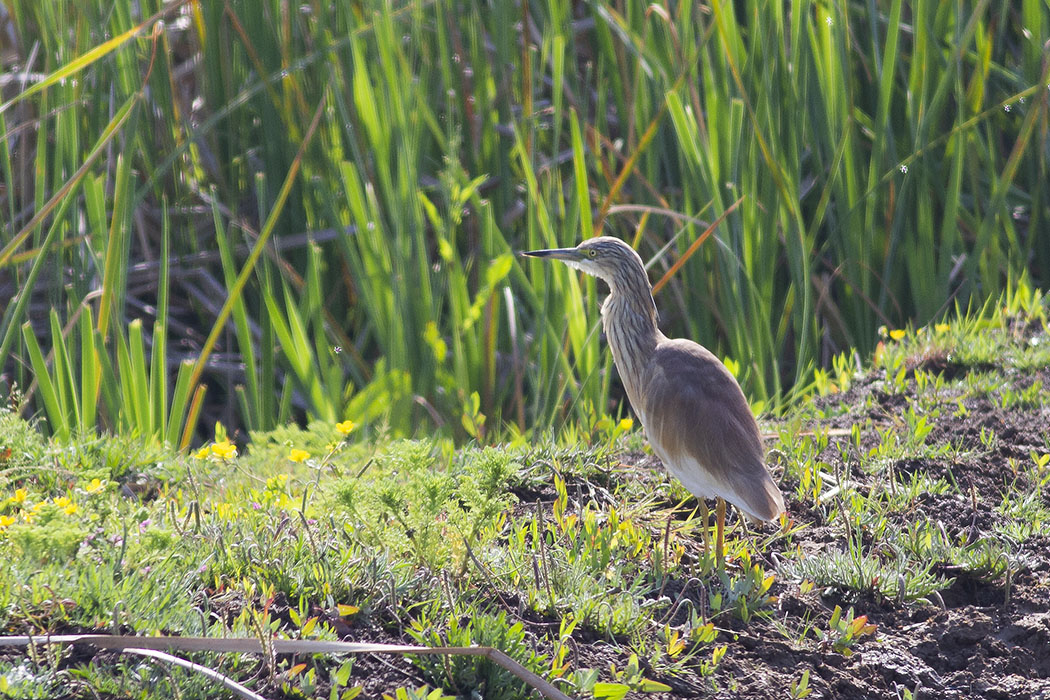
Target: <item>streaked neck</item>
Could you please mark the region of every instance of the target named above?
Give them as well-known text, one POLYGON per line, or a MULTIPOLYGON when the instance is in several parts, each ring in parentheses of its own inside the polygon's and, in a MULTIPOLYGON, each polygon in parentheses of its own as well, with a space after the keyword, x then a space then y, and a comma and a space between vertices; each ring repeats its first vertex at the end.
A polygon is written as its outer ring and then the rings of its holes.
POLYGON ((657 312, 644 271, 640 271, 642 277, 617 283, 610 282, 611 294, 605 301, 601 310, 603 326, 613 358, 632 404, 639 410, 640 387, 634 385, 646 361, 654 351, 660 334, 657 324, 657 312))

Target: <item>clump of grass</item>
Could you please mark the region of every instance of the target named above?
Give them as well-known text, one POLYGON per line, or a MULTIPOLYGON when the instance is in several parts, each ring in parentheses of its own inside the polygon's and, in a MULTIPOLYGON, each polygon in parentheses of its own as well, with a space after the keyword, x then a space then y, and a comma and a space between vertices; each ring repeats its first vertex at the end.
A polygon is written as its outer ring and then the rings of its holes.
POLYGON ((8 480, 13 475, 27 473, 21 470, 43 463, 47 449, 47 443, 40 431, 33 423, 24 420, 18 415, 20 404, 16 396, 11 404, 0 404, 0 459, 0 463, 8 480))
MULTIPOLYGON (((509 621, 505 612, 489 613, 482 610, 472 610, 464 622, 453 615, 445 620, 435 619, 434 614, 419 610, 407 632, 419 644, 431 646, 491 646, 501 650, 533 672, 543 674, 547 669, 550 660, 543 654, 538 653, 528 637, 522 623, 509 621)), ((503 700, 522 700, 531 696, 531 689, 504 669, 481 657, 469 656, 455 656, 443 659, 435 656, 422 655, 413 658, 413 663, 421 670, 428 681, 457 694, 479 692, 488 698, 503 700)))
POLYGON ((29 506, 13 515, 6 516, 5 520, 16 519, 5 528, 6 535, 17 556, 45 564, 69 559, 74 555, 87 534, 87 529, 79 520, 68 517, 76 512, 77 504, 67 497, 61 497, 52 501, 43 501, 29 506))
POLYGON ((374 456, 366 469, 356 477, 342 480, 333 497, 350 517, 350 525, 361 539, 376 546, 389 547, 393 553, 411 552, 418 562, 437 571, 449 565, 461 572, 469 565, 469 550, 481 548, 501 531, 504 511, 513 503, 513 497, 505 490, 508 483, 522 468, 508 452, 491 448, 465 451, 452 460, 435 444, 419 441, 393 442, 374 456))
POLYGON ((928 601, 933 594, 950 586, 951 580, 931 573, 932 561, 923 566, 904 557, 896 557, 888 563, 878 557, 839 552, 827 552, 818 557, 803 557, 787 562, 780 569, 781 575, 788 579, 812 581, 816 586, 835 589, 847 595, 876 595, 884 599, 907 601, 928 601))

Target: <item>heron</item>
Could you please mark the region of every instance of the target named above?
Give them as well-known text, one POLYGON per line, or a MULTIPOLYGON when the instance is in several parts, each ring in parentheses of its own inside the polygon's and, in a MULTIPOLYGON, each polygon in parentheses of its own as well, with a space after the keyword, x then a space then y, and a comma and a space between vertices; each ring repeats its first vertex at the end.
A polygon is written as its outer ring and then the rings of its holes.
POLYGON ((618 238, 603 236, 586 239, 576 247, 527 251, 521 255, 560 261, 606 282, 611 290, 601 308, 601 317, 608 344, 628 398, 655 453, 667 468, 701 503, 706 543, 708 522, 705 499, 716 498, 716 562, 724 563, 725 502, 730 502, 752 521, 773 522, 785 511, 783 497, 767 469, 758 424, 736 379, 719 359, 702 345, 688 339, 670 339, 659 330, 657 310, 643 262, 636 251, 618 238))

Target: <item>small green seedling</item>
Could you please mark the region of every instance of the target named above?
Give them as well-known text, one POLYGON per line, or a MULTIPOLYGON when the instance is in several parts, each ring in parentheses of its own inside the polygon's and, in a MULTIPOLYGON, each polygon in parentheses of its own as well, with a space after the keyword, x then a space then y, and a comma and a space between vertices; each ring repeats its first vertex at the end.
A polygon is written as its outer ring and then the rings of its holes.
POLYGON ((822 634, 820 644, 823 649, 831 649, 846 656, 852 655, 854 646, 865 636, 874 636, 878 626, 868 623, 866 614, 854 618, 854 612, 852 606, 843 617, 841 606, 836 605, 829 622, 828 630, 822 634))
POLYGON ((812 690, 809 686, 809 669, 805 669, 800 678, 793 680, 790 685, 789 694, 792 699, 798 700, 806 697, 812 693, 812 690))
POLYGON ((604 698, 610 700, 621 700, 626 697, 628 692, 669 692, 673 689, 665 684, 644 677, 636 654, 631 654, 625 669, 617 669, 614 663, 610 665, 610 673, 617 682, 599 682, 594 684, 593 691, 595 698, 604 698))

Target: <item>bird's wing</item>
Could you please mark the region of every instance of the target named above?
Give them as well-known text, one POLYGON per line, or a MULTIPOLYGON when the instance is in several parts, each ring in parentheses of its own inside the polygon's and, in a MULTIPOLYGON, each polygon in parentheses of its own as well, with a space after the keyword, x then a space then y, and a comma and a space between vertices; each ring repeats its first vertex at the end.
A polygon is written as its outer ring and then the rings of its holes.
POLYGON ((764 465, 764 452, 757 424, 739 385, 722 363, 705 348, 689 340, 662 340, 646 365, 641 401, 646 431, 669 468, 691 492, 702 497, 719 496, 738 506, 753 518, 773 521, 784 509, 783 498, 764 465))

